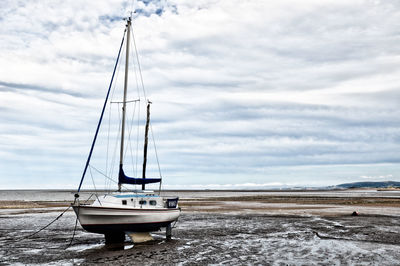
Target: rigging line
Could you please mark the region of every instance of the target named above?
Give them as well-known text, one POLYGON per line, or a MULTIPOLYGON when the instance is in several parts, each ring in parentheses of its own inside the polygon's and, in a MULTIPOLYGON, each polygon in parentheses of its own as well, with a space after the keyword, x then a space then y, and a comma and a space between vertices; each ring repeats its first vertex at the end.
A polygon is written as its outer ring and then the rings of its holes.
MULTIPOLYGON (((99 170, 93 166, 90 167, 92 168, 97 172, 105 177, 111 181, 117 184, 119 183, 117 182, 105 174, 103 173, 99 170)), ((123 188, 128 189, 128 188, 122 185, 123 188)))
MULTIPOLYGON (((109 114, 108 129, 109 129, 108 133, 107 142, 107 150, 106 169, 106 174, 108 171, 109 151, 110 145, 110 140, 109 142, 110 137, 111 121, 112 110, 112 106, 110 103, 109 114)), ((112 103, 112 99, 114 99, 114 97, 116 89, 117 82, 114 83, 111 93, 110 102, 111 103, 112 103)), ((117 68, 116 78, 114 79, 118 80, 119 75, 121 67, 121 61, 120 61, 117 68)), ((105 189, 109 188, 109 189, 111 188, 111 184, 106 178, 105 181, 105 189)))
POLYGON ((97 194, 97 190, 95 184, 91 170, 91 166, 92 167, 89 163, 89 170, 91 177, 92 181, 95 191, 96 195, 97 194))
MULTIPOLYGON (((131 158, 133 170, 134 175, 136 172, 137 174, 137 165, 134 161, 138 151, 136 150, 135 149, 135 154, 132 153, 132 143, 130 144, 131 150, 131 158)), ((134 114, 132 118, 132 126, 135 121, 135 117, 137 105, 135 104, 134 114)))
MULTIPOLYGON (((108 172, 108 168, 109 154, 109 147, 110 137, 111 119, 111 103, 109 106, 109 112, 108 127, 107 140, 106 157, 106 170, 105 168, 106 173, 108 172)), ((107 186, 107 179, 104 179, 104 188, 108 187, 107 186)), ((71 242, 72 244, 72 241, 71 242)))
MULTIPOLYGON (((109 176, 112 176, 113 174, 114 169, 115 165, 115 161, 117 157, 117 152, 119 140, 119 138, 117 138, 115 139, 114 152, 112 162, 112 166, 110 170, 109 176)), ((121 129, 121 117, 119 105, 118 103, 118 108, 117 106, 119 121, 118 126, 118 130, 117 135, 120 135, 121 129)), ((111 190, 111 178, 109 181, 109 187, 111 190)))
MULTIPOLYGON (((111 115, 112 111, 111 104, 109 106, 109 112, 108 127, 107 142, 106 159, 106 173, 108 172, 108 168, 109 154, 110 138, 111 120, 111 115)), ((107 179, 104 179, 104 188, 106 189, 108 184, 107 183, 107 179)))
MULTIPOLYGON (((102 172, 92 165, 90 165, 91 169, 92 167, 93 169, 94 170, 108 179, 112 180, 112 178, 111 178, 102 172)), ((113 182, 115 182, 114 179, 113 182)))
POLYGON ((161 181, 160 179, 159 190, 159 196, 161 193, 162 181, 162 177, 161 170, 158 157, 158 154, 155 141, 154 135, 152 127, 152 123, 150 121, 150 130, 153 142, 154 149, 155 151, 156 159, 158 167, 160 177, 161 181))
POLYGON ((139 101, 138 111, 137 128, 137 132, 136 149, 136 171, 135 175, 138 176, 138 163, 139 147, 139 135, 140 129, 139 131, 140 121, 140 103, 139 101))
MULTIPOLYGON (((133 125, 133 119, 134 113, 133 111, 133 115, 131 119, 130 118, 130 122, 128 118, 127 123, 128 124, 127 127, 129 128, 128 139, 129 140, 128 144, 130 144, 130 136, 132 131, 133 125)), ((125 159, 125 156, 128 150, 128 147, 125 147, 124 156, 125 159)), ((135 110, 136 103, 135 101, 134 110, 135 110)))
POLYGON ((88 158, 83 172, 79 186, 77 192, 79 193, 89 164, 93 151, 102 120, 107 103, 111 87, 113 82, 116 69, 118 64, 121 51, 124 41, 125 35, 127 30, 125 28, 123 36, 119 50, 116 63, 115 64, 112 76, 107 94, 102 110, 98 125, 97 126, 96 132, 92 143, 88 158))
MULTIPOLYGON (((133 54, 133 49, 130 49, 131 56, 133 60, 132 61, 133 68, 135 76, 135 80, 136 86, 137 94, 140 100, 140 91, 137 72, 138 72, 136 66, 135 62, 135 58, 133 54)), ((137 59, 136 60, 137 62, 137 59)))
MULTIPOLYGON (((138 176, 139 150, 139 146, 140 118, 140 103, 139 101, 137 124, 136 142, 135 161, 135 176, 138 176)), ((132 60, 133 70, 134 68, 135 79, 137 94, 140 100, 140 91, 139 80, 137 72, 138 72, 135 62, 135 60, 132 60)), ((133 54, 133 50, 135 49, 130 49, 131 55, 132 58, 135 59, 135 57, 133 54)), ((136 46, 135 45, 136 57, 136 62, 138 62, 138 66, 139 65, 136 48, 136 46)), ((132 26, 131 31, 134 40, 134 38, 133 31, 132 26)), ((146 97, 144 93, 144 97, 146 100, 146 97)))
MULTIPOLYGON (((93 195, 95 195, 99 201, 100 205, 101 203, 96 194, 92 194, 91 194, 87 200, 86 198, 86 202, 85 200, 84 204, 88 204, 87 203, 91 198, 93 195)), ((93 166, 92 165, 92 167, 93 167, 93 166)))
POLYGON ((160 178, 162 179, 161 169, 160 166, 158 156, 155 140, 153 131, 152 127, 152 123, 150 121, 150 130, 153 142, 153 144, 155 152, 157 162, 160 178))
POLYGON ((132 162, 133 174, 135 171, 133 159, 132 147, 131 134, 133 126, 134 119, 136 108, 136 101, 133 108, 133 112, 130 124, 130 128, 129 132, 128 137, 129 142, 128 142, 130 150, 131 160, 132 162))
MULTIPOLYGON (((111 122, 111 118, 112 108, 110 103, 109 112, 108 128, 107 143, 107 148, 106 167, 106 174, 108 171, 109 151, 109 145, 111 122)), ((114 97, 114 95, 116 87, 117 82, 114 83, 111 93, 110 102, 111 104, 114 97)), ((121 63, 119 63, 117 68, 116 79, 117 81, 118 79, 121 66, 121 63)), ((107 183, 106 185, 107 180, 105 180, 105 188, 107 187, 107 183)))
MULTIPOLYGON (((115 138, 115 142, 113 146, 113 151, 111 156, 111 160, 110 167, 106 173, 108 176, 112 176, 113 174, 114 169, 115 165, 116 156, 118 145, 119 139, 117 138, 115 138)), ((111 183, 109 179, 105 179, 107 185, 106 185, 105 189, 109 192, 111 191, 111 183)), ((116 134, 119 135, 121 126, 119 122, 118 124, 118 130, 116 134)), ((119 111, 119 103, 117 108, 119 116, 120 116, 119 111)))
POLYGON ((134 45, 136 55, 139 71, 140 78, 142 86, 143 94, 146 102, 147 102, 147 98, 144 85, 142 74, 140 63, 140 62, 137 49, 135 38, 132 27, 131 29, 132 37, 134 45))
MULTIPOLYGON (((134 175, 137 176, 138 176, 138 164, 139 142, 140 122, 140 103, 139 101, 138 114, 137 121, 138 121, 137 125, 136 142, 135 159, 135 163, 133 163, 133 161, 134 157, 132 155, 132 164, 134 167, 134 175)), ((135 81, 137 94, 140 100, 140 91, 139 84, 138 80, 139 80, 137 72, 138 72, 135 62, 135 57, 133 53, 133 49, 130 49, 131 56, 133 60, 132 61, 133 69, 135 77, 135 81)), ((133 33, 132 29, 131 30, 133 33)))

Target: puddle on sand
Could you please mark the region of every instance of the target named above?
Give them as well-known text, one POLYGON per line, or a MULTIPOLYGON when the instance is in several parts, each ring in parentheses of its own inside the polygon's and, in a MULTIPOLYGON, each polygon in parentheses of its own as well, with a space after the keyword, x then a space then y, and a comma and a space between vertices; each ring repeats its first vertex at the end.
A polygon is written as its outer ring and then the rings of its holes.
POLYGON ((95 244, 85 245, 81 245, 77 244, 79 245, 73 245, 68 248, 68 250, 72 251, 76 251, 80 252, 91 249, 99 249, 103 247, 105 245, 103 244, 95 244))

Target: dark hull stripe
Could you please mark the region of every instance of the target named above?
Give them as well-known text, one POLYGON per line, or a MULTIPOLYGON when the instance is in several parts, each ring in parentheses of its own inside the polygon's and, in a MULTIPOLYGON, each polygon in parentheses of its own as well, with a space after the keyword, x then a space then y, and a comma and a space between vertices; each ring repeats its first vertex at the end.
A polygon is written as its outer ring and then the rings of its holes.
POLYGON ((157 222, 153 223, 149 223, 129 224, 98 224, 82 225, 83 228, 87 231, 94 233, 98 233, 102 234, 120 232, 149 232, 156 231, 160 230, 161 227, 165 227, 172 223, 173 222, 157 222))
POLYGON ((159 221, 155 222, 141 223, 128 223, 130 224, 122 223, 105 224, 85 224, 83 225, 88 226, 95 225, 93 226, 108 225, 117 225, 115 226, 124 225, 134 225, 141 224, 139 225, 147 224, 145 225, 150 224, 148 225, 152 224, 156 224, 171 223, 172 221, 159 221))

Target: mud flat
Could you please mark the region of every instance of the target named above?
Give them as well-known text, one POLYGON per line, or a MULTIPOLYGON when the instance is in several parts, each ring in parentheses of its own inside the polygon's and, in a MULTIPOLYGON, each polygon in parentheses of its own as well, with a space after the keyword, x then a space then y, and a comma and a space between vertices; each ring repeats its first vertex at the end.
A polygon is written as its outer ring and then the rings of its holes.
POLYGON ((396 265, 400 260, 400 198, 374 197, 317 197, 253 195, 246 197, 214 197, 195 199, 182 199, 181 206, 183 211, 179 221, 173 231, 173 240, 165 241, 164 232, 157 232, 153 234, 155 240, 144 244, 133 245, 127 237, 124 244, 116 246, 105 246, 103 236, 84 232, 79 226, 71 246, 65 250, 71 239, 75 223, 75 216, 70 210, 47 229, 30 238, 28 236, 45 225, 58 216, 68 203, 57 202, 57 206, 38 203, 41 207, 9 208, 0 210, 0 264, 71 264, 92 265, 101 263, 117 265, 161 265, 173 265, 177 264, 190 265, 219 264, 238 265, 247 264, 302 265, 361 264, 396 265), (359 216, 351 216, 352 211, 357 211, 359 216))

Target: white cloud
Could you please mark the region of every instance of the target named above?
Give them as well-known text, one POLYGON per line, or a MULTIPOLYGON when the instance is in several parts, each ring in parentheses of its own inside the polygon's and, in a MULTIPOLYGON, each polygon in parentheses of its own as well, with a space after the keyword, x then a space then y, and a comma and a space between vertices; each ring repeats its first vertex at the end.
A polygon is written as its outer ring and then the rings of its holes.
MULTIPOLYGON (((286 1, 277 2, 255 1, 169 1, 133 2, 137 11, 134 21, 135 37, 139 50, 145 84, 153 104, 153 126, 158 143, 161 165, 170 186, 189 185, 268 184, 279 183, 328 185, 350 181, 359 177, 384 177, 399 170, 400 112, 398 108, 400 52, 397 25, 400 15, 397 1, 286 1)), ((17 187, 26 179, 37 180, 36 184, 47 182, 55 177, 78 183, 108 84, 124 26, 121 17, 126 16, 131 4, 123 1, 31 1, 27 2, 3 1, 0 13, 0 66, 0 161, 1 184, 5 187, 17 187), (14 171, 21 161, 20 172, 14 171)), ((118 81, 121 85, 122 69, 118 81)))

